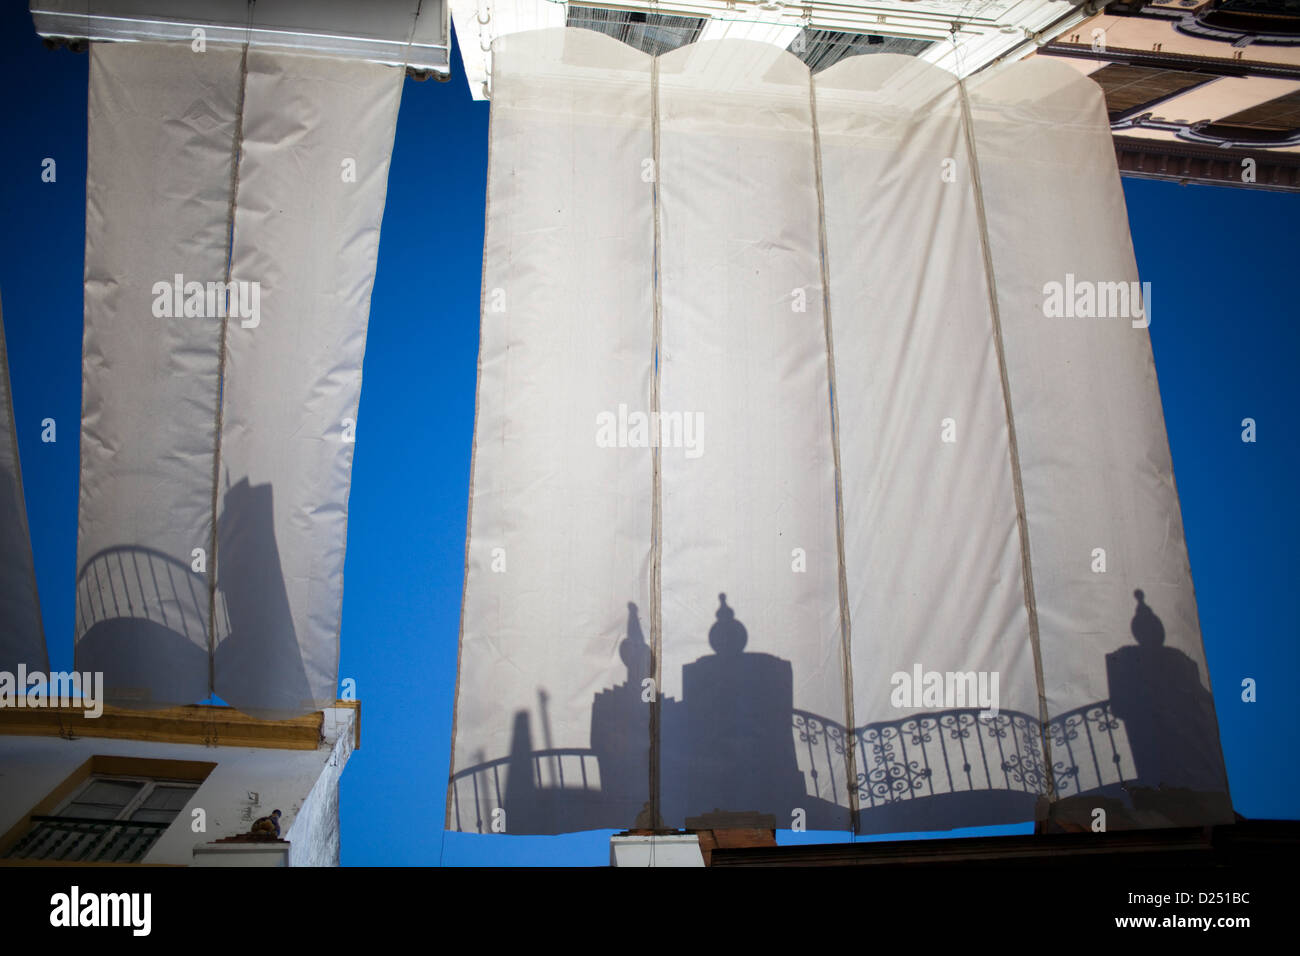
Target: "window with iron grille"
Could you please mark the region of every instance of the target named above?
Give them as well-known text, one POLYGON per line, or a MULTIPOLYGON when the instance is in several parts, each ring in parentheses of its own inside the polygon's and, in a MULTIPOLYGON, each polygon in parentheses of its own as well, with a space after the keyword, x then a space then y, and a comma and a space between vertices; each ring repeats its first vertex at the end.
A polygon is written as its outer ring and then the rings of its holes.
POLYGON ((805 63, 813 73, 819 72, 850 56, 881 53, 895 53, 911 56, 919 55, 933 45, 933 41, 899 37, 805 28, 791 42, 788 49, 805 63))
POLYGON ((617 10, 573 4, 568 4, 566 16, 566 26, 593 30, 613 37, 645 53, 659 55, 695 41, 707 22, 706 18, 617 10))
POLYGON ((97 774, 92 776, 51 814, 30 816, 30 829, 5 854, 6 858, 51 861, 129 863, 139 862, 189 802, 198 787, 197 782, 97 774))

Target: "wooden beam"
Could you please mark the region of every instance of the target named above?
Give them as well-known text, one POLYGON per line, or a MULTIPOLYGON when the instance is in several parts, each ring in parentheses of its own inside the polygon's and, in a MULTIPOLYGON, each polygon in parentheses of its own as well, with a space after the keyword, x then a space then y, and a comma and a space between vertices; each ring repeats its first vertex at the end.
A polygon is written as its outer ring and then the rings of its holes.
MULTIPOLYGON (((321 742, 324 714, 320 711, 285 720, 263 720, 251 717, 229 707, 190 705, 159 710, 135 710, 106 706, 101 716, 91 719, 81 707, 27 708, 11 707, 0 709, 0 734, 22 736, 98 737, 156 742, 295 750, 315 750, 321 742)), ((345 702, 350 707, 358 702, 345 702)))

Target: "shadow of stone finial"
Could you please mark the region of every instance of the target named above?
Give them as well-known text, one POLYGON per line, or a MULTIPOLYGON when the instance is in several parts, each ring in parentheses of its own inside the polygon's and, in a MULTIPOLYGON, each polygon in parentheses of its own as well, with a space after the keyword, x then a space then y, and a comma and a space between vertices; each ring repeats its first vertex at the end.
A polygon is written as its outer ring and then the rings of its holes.
POLYGON ((626 637, 619 645, 619 654, 628 671, 629 682, 637 683, 651 672, 652 652, 645 639, 639 622, 638 607, 634 602, 628 602, 628 616, 626 637))
POLYGON ((716 613, 717 620, 709 632, 709 644, 718 655, 730 655, 742 653, 747 642, 747 630, 735 617, 734 611, 727 605, 725 592, 719 595, 720 606, 716 613))
POLYGON ((1131 622, 1130 629, 1133 636, 1140 646, 1155 648, 1164 645, 1165 632, 1162 622, 1145 602, 1145 596, 1143 590, 1139 589, 1133 592, 1138 604, 1131 622))

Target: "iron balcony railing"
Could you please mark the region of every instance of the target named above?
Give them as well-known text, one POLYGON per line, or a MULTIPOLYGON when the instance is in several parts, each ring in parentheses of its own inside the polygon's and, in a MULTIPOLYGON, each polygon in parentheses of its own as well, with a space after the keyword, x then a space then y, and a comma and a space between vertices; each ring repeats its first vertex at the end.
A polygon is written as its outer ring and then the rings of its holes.
POLYGON ((138 863, 169 826, 168 822, 133 821, 75 817, 34 815, 30 819, 33 827, 6 853, 6 858, 64 862, 99 863, 138 863))

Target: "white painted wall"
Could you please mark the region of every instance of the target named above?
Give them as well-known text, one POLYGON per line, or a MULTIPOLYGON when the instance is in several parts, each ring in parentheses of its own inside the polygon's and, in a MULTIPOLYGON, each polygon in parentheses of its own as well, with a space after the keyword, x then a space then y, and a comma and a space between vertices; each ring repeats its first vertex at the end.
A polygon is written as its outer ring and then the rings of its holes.
POLYGON ((351 728, 356 713, 348 708, 325 712, 325 733, 328 740, 331 736, 331 722, 346 716, 346 726, 335 728, 332 735, 335 744, 318 778, 287 829, 282 819, 281 832, 291 843, 289 866, 338 866, 340 862, 339 785, 341 774, 352 752, 355 736, 351 728))
POLYGON ((611 836, 610 855, 612 867, 703 867, 704 863, 697 834, 651 835, 611 836))
POLYGON ((197 867, 219 868, 262 867, 289 867, 289 851, 285 843, 265 843, 229 844, 210 843, 195 847, 193 865, 197 867))

